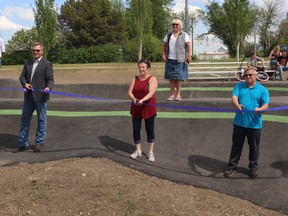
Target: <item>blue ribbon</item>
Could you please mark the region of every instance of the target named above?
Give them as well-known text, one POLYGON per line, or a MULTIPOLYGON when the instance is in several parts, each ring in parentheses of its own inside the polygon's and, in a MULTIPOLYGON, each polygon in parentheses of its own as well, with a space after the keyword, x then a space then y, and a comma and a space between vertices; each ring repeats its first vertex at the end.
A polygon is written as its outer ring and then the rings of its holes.
MULTIPOLYGON (((253 110, 239 110, 233 109, 217 108, 189 106, 170 105, 164 104, 154 104, 156 105, 151 104, 147 104, 143 103, 143 105, 147 105, 175 109, 181 109, 199 111, 220 112, 230 112, 228 113, 235 112, 242 112, 240 113, 249 112, 256 112, 253 110)), ((52 90, 48 92, 42 89, 37 90, 33 89, 31 90, 34 91, 38 91, 47 93, 55 95, 61 95, 61 96, 77 98, 82 99, 96 100, 101 101, 117 102, 130 103, 131 105, 131 102, 126 100, 113 99, 109 98, 104 98, 89 96, 82 95, 69 93, 56 91, 52 91, 52 90)), ((17 91, 21 90, 25 93, 28 93, 27 89, 23 88, 0 88, 0 91, 17 91)), ((266 112, 269 111, 276 111, 287 110, 288 106, 279 106, 281 107, 276 107, 267 109, 266 112)))

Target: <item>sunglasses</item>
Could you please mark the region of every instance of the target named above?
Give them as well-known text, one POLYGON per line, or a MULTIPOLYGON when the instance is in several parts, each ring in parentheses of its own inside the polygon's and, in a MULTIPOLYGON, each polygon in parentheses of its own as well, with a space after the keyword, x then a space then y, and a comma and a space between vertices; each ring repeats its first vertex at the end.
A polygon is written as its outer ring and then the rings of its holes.
POLYGON ((36 52, 40 52, 42 50, 38 50, 34 49, 31 51, 36 52))
POLYGON ((249 77, 247 76, 251 77, 254 75, 252 74, 244 74, 244 77, 249 77))
POLYGON ((172 26, 179 26, 179 24, 172 24, 172 26))

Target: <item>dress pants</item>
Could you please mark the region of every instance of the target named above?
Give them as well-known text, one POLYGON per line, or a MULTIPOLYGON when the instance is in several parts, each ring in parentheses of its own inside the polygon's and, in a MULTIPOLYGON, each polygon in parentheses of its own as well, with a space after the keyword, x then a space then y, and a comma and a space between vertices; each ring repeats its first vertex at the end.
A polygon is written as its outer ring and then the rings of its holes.
POLYGON ((240 159, 245 139, 247 137, 248 144, 249 146, 249 169, 255 171, 258 169, 259 149, 259 148, 261 129, 259 129, 245 128, 240 126, 234 125, 232 139, 233 144, 232 147, 228 164, 228 168, 231 169, 237 169, 238 163, 240 159))

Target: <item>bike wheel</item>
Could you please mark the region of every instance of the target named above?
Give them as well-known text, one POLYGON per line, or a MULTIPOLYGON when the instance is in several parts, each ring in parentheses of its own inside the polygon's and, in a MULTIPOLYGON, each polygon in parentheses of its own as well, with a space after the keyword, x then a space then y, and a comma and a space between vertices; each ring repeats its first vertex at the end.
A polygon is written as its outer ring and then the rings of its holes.
POLYGON ((269 76, 266 72, 258 71, 258 73, 256 77, 257 79, 258 80, 262 82, 265 82, 269 80, 269 76))
POLYGON ((235 74, 235 78, 239 81, 244 82, 245 80, 242 74, 244 73, 241 71, 237 71, 235 74))

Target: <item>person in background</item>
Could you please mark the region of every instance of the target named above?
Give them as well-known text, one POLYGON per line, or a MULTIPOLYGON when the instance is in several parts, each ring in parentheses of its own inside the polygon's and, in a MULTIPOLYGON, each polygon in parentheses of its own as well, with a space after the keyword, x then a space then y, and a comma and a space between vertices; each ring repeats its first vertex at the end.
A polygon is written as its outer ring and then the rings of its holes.
POLYGON ((52 88, 54 84, 53 69, 52 63, 47 60, 42 56, 44 51, 42 43, 34 43, 32 49, 33 59, 26 61, 25 62, 22 72, 20 76, 20 82, 24 89, 24 99, 22 111, 21 122, 21 127, 19 133, 19 144, 18 151, 25 151, 29 149, 29 134, 30 122, 34 111, 36 110, 38 119, 37 131, 36 132, 34 152, 38 152, 43 150, 44 146, 44 142, 46 134, 47 124, 47 117, 46 112, 47 106, 47 102, 49 99, 49 92, 52 88))
POLYGON ((260 134, 262 126, 262 113, 266 111, 270 102, 268 90, 262 85, 257 82, 256 79, 257 72, 253 69, 246 69, 244 72, 245 82, 241 82, 236 84, 233 91, 231 101, 234 107, 238 110, 235 115, 233 122, 233 126, 232 145, 230 156, 228 164, 228 169, 224 173, 224 177, 231 177, 237 170, 238 163, 240 159, 245 139, 247 137, 249 148, 249 167, 250 171, 249 176, 251 178, 257 178, 258 174, 257 173, 258 166, 259 152, 260 134))
POLYGON ((276 69, 277 67, 278 56, 279 57, 280 57, 282 53, 281 54, 280 46, 278 45, 276 45, 271 51, 269 55, 270 62, 269 65, 271 69, 276 69))
POLYGON ((265 71, 264 63, 264 59, 261 58, 255 55, 257 54, 253 51, 252 51, 249 58, 248 57, 247 66, 248 68, 253 69, 256 71, 265 71), (258 62, 261 62, 261 66, 258 66, 258 62))
POLYGON ((190 43, 190 38, 186 32, 182 31, 183 27, 182 21, 178 19, 174 19, 172 22, 172 32, 168 33, 163 40, 162 53, 162 58, 165 62, 165 73, 164 78, 169 80, 170 88, 170 95, 167 99, 167 101, 174 101, 172 100, 181 101, 181 87, 182 81, 185 81, 188 77, 188 65, 191 61, 191 53, 192 51, 190 43))
POLYGON ((283 50, 282 53, 282 55, 278 57, 276 65, 277 66, 277 70, 279 74, 280 78, 280 80, 284 80, 283 71, 288 71, 287 63, 288 61, 287 50, 283 50))
POLYGON ((0 37, 0 69, 2 65, 2 57, 5 53, 6 52, 4 40, 0 37))
POLYGON ((134 160, 138 157, 142 156, 141 137, 140 133, 141 129, 141 124, 143 118, 145 121, 145 127, 147 135, 148 149, 148 159, 151 163, 155 161, 154 150, 154 142, 155 138, 154 129, 154 123, 155 117, 157 113, 156 106, 156 100, 155 93, 158 87, 158 83, 156 78, 150 74, 151 62, 148 60, 142 59, 138 61, 138 67, 139 75, 135 76, 131 81, 129 86, 128 95, 132 101, 131 106, 130 113, 132 116, 133 132, 133 136, 134 142, 136 146, 136 151, 130 155, 134 160))

